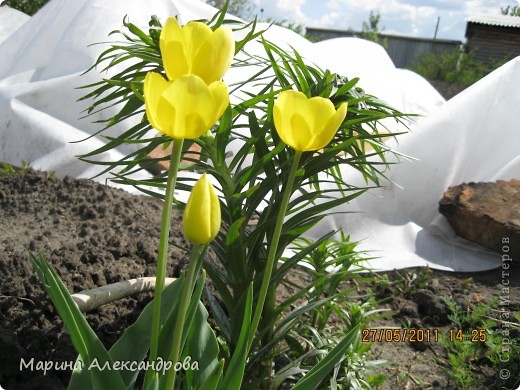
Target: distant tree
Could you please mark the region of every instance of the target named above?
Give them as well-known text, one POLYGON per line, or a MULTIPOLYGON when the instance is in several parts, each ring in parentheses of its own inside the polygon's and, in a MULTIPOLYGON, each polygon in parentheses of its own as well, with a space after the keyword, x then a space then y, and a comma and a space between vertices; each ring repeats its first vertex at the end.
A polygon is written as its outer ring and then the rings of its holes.
POLYGON ((16 9, 29 15, 33 15, 50 0, 4 0, 0 5, 1 6, 7 6, 16 9))
POLYGON ((514 6, 512 7, 508 5, 509 6, 503 7, 501 7, 501 13, 504 15, 515 16, 520 17, 520 7, 518 6, 514 6))
MULTIPOLYGON (((239 17, 246 20, 250 19, 254 13, 255 6, 252 1, 248 0, 230 0, 229 3, 227 12, 231 14, 239 17)), ((207 3, 220 10, 225 4, 226 0, 203 0, 207 3)))
POLYGON ((386 28, 384 27, 380 29, 380 26, 381 16, 379 12, 371 10, 368 21, 363 21, 362 26, 361 38, 378 43, 381 43, 385 48, 387 44, 387 40, 385 39, 381 41, 380 36, 381 32, 386 28))
MULTIPOLYGON (((362 36, 364 39, 371 40, 378 43, 379 32, 380 34, 379 25, 381 19, 381 15, 376 11, 371 10, 368 21, 362 21, 362 36)), ((384 31, 384 26, 383 29, 384 31)))

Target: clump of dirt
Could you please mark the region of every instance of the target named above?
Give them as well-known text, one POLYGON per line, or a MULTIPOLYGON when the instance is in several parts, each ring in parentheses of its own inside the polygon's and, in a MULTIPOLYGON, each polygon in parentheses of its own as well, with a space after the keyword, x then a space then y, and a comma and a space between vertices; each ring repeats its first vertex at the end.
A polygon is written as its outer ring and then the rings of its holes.
MULTIPOLYGON (((55 389, 66 388, 71 372, 67 370, 50 370, 45 373, 40 370, 20 369, 21 360, 64 362, 74 361, 77 356, 57 314, 34 271, 28 257, 29 251, 42 254, 52 265, 72 293, 132 278, 155 275, 156 260, 162 205, 160 200, 143 196, 137 196, 87 180, 77 180, 66 176, 62 181, 46 173, 28 170, 0 177, 0 309, 0 385, 7 389, 55 389)), ((100 308, 87 314, 88 321, 108 349, 116 341, 127 326, 134 322, 141 310, 150 300, 150 294, 141 294, 100 308)), ((170 246, 168 275, 177 276, 189 259, 183 251, 170 246)), ((187 246, 180 229, 181 217, 174 209, 171 238, 178 245, 187 246)))

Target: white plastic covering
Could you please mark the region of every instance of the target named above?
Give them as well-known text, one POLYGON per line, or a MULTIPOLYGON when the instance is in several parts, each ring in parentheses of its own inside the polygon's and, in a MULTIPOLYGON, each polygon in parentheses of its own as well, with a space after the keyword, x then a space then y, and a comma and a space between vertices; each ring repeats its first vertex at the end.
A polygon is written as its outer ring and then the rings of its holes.
MULTIPOLYGON (((357 240, 363 240, 361 247, 373 251, 382 258, 369 262, 373 269, 389 269, 413 266, 427 265, 437 269, 464 271, 475 271, 496 268, 500 263, 500 256, 456 237, 444 217, 437 212, 438 203, 447 187, 465 182, 508 180, 520 177, 520 114, 517 108, 520 104, 520 57, 517 57, 449 101, 430 116, 419 121, 412 129, 412 133, 399 137, 399 144, 395 149, 406 155, 415 157, 417 161, 401 163, 392 167, 388 177, 396 184, 360 197, 347 207, 347 211, 362 211, 360 214, 339 215, 320 226, 320 231, 326 231, 341 225, 357 240)), ((511 204, 510 208, 520 208, 518 204, 511 204)))
MULTIPOLYGON (((464 248, 432 235, 432 222, 438 222, 435 226, 445 227, 437 211, 437 202, 448 185, 471 181, 518 178, 520 169, 518 115, 516 108, 520 106, 520 59, 514 60, 460 95, 446 103, 430 84, 414 73, 395 68, 384 49, 373 43, 357 39, 338 39, 313 44, 291 31, 274 26, 266 35, 278 44, 294 46, 308 60, 349 77, 361 77, 360 86, 399 109, 424 115, 409 135, 401 137, 397 150, 420 160, 412 162, 404 162, 391 168, 390 178, 402 187, 392 186, 362 197, 349 206, 347 210, 360 210, 362 214, 339 215, 319 226, 314 234, 342 224, 355 239, 363 239, 363 248, 376 251, 382 259, 371 262, 370 266, 376 269, 401 268, 428 264, 435 268, 458 270, 490 269, 499 263, 499 256, 475 251, 475 246, 464 242, 464 248)), ((124 1, 120 0, 53 0, 8 36, 0 46, 0 160, 17 165, 23 160, 36 168, 55 171, 58 176, 93 177, 101 168, 78 161, 76 155, 91 151, 104 143, 100 137, 93 137, 84 142, 70 143, 86 138, 99 130, 99 125, 90 123, 101 116, 80 120, 81 112, 90 102, 75 102, 84 92, 74 88, 100 80, 96 71, 80 76, 108 46, 90 44, 118 39, 107 35, 110 31, 122 28, 123 17, 127 16, 132 23, 145 29, 151 15, 157 15, 164 21, 169 15, 178 15, 182 21, 211 17, 216 11, 202 2, 187 0, 124 1)), ((227 83, 245 76, 240 70, 231 70, 226 76, 227 83)), ((129 149, 106 153, 103 158, 110 161, 119 158, 129 149)), ((111 134, 121 132, 124 128, 114 127, 111 134)), ((255 52, 259 48, 252 45, 247 49, 255 52)), ((115 113, 107 111, 105 117, 115 113)))
POLYGON ((0 6, 0 44, 4 41, 14 32, 26 22, 30 17, 24 13, 6 6, 0 6))

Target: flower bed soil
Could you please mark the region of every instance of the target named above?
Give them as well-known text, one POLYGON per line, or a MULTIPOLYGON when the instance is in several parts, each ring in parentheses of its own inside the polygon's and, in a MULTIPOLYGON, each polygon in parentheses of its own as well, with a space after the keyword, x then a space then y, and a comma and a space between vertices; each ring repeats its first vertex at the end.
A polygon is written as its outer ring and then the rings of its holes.
MULTIPOLYGON (((89 181, 70 178, 58 179, 49 174, 29 169, 0 177, 0 355, 0 387, 9 390, 37 389, 41 390, 66 388, 71 371, 60 369, 60 362, 74 362, 76 354, 58 316, 30 264, 28 252, 42 253, 55 268, 71 293, 131 278, 154 275, 156 251, 160 229, 161 201, 156 199, 134 195, 89 181), (53 368, 46 372, 36 369, 37 362, 53 362, 53 368), (27 365, 32 359, 34 363, 32 372, 27 365), (19 370, 22 358, 26 365, 19 370)), ((440 297, 451 297, 462 304, 478 301, 490 302, 501 294, 501 272, 497 270, 471 275, 431 271, 428 287, 410 294, 398 294, 393 290, 379 290, 377 299, 390 298, 384 303, 393 314, 373 325, 400 326, 405 322, 417 327, 447 329, 446 310, 440 297)), ((375 343, 372 358, 382 358, 392 362, 383 371, 388 377, 384 389, 457 389, 450 375, 445 352, 438 343, 431 343, 424 348, 408 343, 375 343)), ((151 294, 141 294, 100 308, 87 314, 87 320, 108 349, 127 326, 132 323, 151 298, 151 294)), ((170 276, 178 276, 188 259, 183 251, 171 246, 168 272, 170 276)), ((484 390, 498 384, 496 370, 484 366, 476 374, 484 390)), ((519 310, 519 280, 518 273, 511 279, 511 302, 507 310, 514 312, 519 310)), ((177 244, 187 246, 179 229, 181 216, 174 211, 171 238, 177 244)), ((369 283, 356 285, 360 293, 377 287, 369 283)), ((408 271, 389 273, 389 279, 404 278, 408 271)))
MULTIPOLYGON (((67 370, 50 370, 44 374, 41 370, 20 369, 20 361, 29 362, 32 357, 35 363, 39 361, 66 362, 74 361, 76 356, 69 337, 63 330, 63 326, 31 265, 28 256, 29 251, 43 254, 54 267, 71 293, 137 277, 155 275, 155 260, 160 230, 161 200, 143 196, 137 196, 87 180, 76 180, 69 177, 59 180, 48 174, 30 170, 0 177, 0 385, 5 389, 56 389, 65 388, 71 373, 67 370)), ((127 298, 115 304, 106 305, 89 313, 87 319, 107 347, 115 342, 123 330, 136 319, 140 311, 150 299, 150 294, 142 294, 136 298, 127 298)), ((171 246, 170 257, 169 275, 178 276, 181 268, 189 260, 182 251, 171 246)), ((172 224, 172 241, 187 246, 179 230, 180 216, 175 212, 172 224)))

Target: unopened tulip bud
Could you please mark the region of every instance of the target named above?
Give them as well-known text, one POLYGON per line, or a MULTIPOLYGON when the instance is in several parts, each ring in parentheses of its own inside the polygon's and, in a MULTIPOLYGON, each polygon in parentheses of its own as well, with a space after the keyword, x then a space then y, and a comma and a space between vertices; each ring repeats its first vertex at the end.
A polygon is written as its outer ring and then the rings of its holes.
POLYGON ((186 238, 194 244, 205 245, 211 242, 217 236, 221 223, 221 215, 219 199, 213 186, 204 173, 194 186, 189 198, 184 212, 183 221, 183 228, 186 238))

